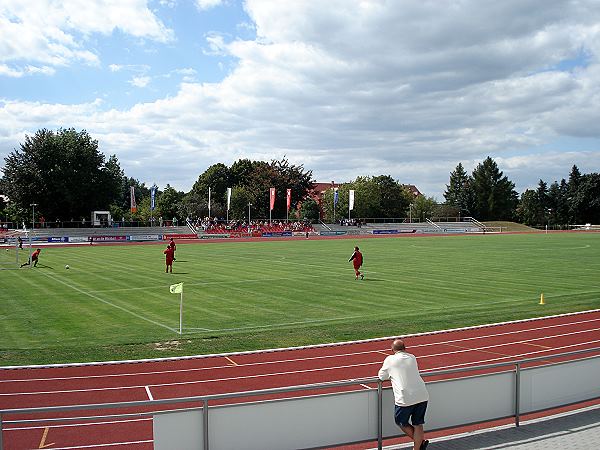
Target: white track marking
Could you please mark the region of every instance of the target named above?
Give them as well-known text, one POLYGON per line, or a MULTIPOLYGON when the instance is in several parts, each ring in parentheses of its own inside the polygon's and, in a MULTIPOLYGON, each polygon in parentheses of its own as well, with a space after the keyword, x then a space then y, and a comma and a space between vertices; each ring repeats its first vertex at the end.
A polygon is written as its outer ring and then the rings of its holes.
POLYGON ((139 441, 119 442, 112 443, 96 444, 89 444, 82 446, 57 447, 52 447, 51 450, 73 450, 80 449, 101 448, 115 446, 127 446, 139 444, 149 444, 153 443, 153 440, 143 440, 139 441))
MULTIPOLYGON (((29 382, 87 379, 92 378, 134 377, 146 375, 172 374, 179 373, 198 372, 210 370, 219 370, 225 368, 232 368, 231 364, 218 366, 157 371, 147 371, 99 375, 90 375, 67 377, 56 377, 21 379, 12 379, 0 380, 0 383, 15 382, 20 382, 24 383, 29 382)), ((434 343, 418 344, 411 346, 411 348, 428 347, 437 345, 450 344, 461 342, 518 334, 527 332, 545 330, 568 326, 579 325, 592 322, 600 322, 600 318, 533 328, 525 330, 518 330, 507 332, 490 334, 442 341, 434 343)), ((247 367, 288 363, 317 360, 329 359, 342 357, 346 358, 354 356, 374 353, 378 353, 382 350, 377 349, 365 350, 367 351, 334 354, 310 357, 277 360, 238 364, 238 367, 247 367)), ((575 332, 555 335, 549 335, 539 338, 524 340, 496 345, 511 345, 515 343, 526 343, 541 339, 545 339, 589 332, 598 331, 599 327, 587 330, 579 330, 575 332)), ((469 348, 468 350, 475 351, 479 349, 485 349, 489 347, 476 348, 469 348)), ((419 358, 427 357, 429 356, 419 356, 419 358)))
POLYGON ((90 422, 74 423, 53 425, 37 426, 11 427, 3 427, 3 431, 12 431, 29 430, 51 428, 67 428, 71 427, 92 426, 111 425, 124 423, 135 422, 152 421, 152 418, 148 417, 149 418, 130 419, 96 422, 90 422))
MULTIPOLYGON (((400 337, 397 335, 376 338, 320 344, 280 348, 274 348, 235 352, 156 358, 128 360, 120 360, 78 363, 67 363, 13 366, 0 366, 0 371, 18 369, 38 369, 84 367, 88 368, 98 366, 135 364, 185 361, 196 360, 203 360, 216 357, 251 355, 285 352, 296 350, 311 350, 363 344, 378 342, 386 342, 400 337)), ((600 308, 572 313, 568 313, 510 321, 426 332, 404 335, 403 339, 454 333, 464 331, 477 331, 505 325, 528 324, 535 322, 544 322, 550 319, 567 318, 594 313, 600 313, 600 308)), ((587 322, 582 320, 581 322, 572 322, 547 327, 561 326, 587 322)), ((515 333, 519 333, 541 328, 515 330, 515 333)), ((590 319, 589 321, 595 321, 600 319, 590 319)))
POLYGON ((128 309, 101 298, 91 293, 85 291, 75 286, 49 274, 44 271, 43 274, 48 277, 80 293, 88 296, 96 300, 118 309, 119 309, 138 318, 156 325, 167 329, 175 333, 178 333, 178 330, 148 318, 129 310, 128 309))
POLYGON ((150 401, 154 400, 154 399, 151 393, 150 388, 149 386, 145 386, 145 390, 150 401))
MULTIPOLYGON (((329 367, 319 367, 319 368, 267 373, 262 374, 238 376, 200 380, 165 383, 113 387, 48 391, 38 391, 14 393, 0 393, 0 396, 36 395, 43 394, 58 394, 88 392, 109 391, 131 389, 144 389, 148 386, 153 387, 164 387, 203 384, 209 383, 263 378, 296 374, 320 372, 342 369, 348 369, 381 364, 381 360, 371 362, 329 367)), ((496 358, 457 364, 453 366, 446 366, 446 368, 473 365, 506 359, 512 359, 535 355, 548 354, 553 351, 577 347, 588 344, 594 344, 600 342, 600 340, 594 340, 581 343, 524 353, 496 358)), ((418 357, 418 359, 432 358, 441 356, 445 356, 474 351, 479 349, 466 349, 464 350, 439 353, 418 357)), ((506 344, 481 347, 488 348, 517 344, 515 343, 506 344)), ((440 370, 440 367, 427 369, 422 371, 425 373, 432 370, 440 370)))

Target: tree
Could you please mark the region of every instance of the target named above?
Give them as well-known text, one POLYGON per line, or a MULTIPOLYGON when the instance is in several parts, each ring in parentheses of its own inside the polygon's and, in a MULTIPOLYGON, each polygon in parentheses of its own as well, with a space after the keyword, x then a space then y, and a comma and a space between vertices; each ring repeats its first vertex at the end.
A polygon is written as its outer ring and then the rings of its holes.
POLYGON ((443 195, 444 195, 447 204, 454 206, 459 210, 457 215, 461 216, 463 211, 469 214, 473 214, 472 210, 475 202, 474 201, 473 180, 466 172, 460 162, 454 171, 450 175, 449 184, 446 186, 446 190, 443 195))
POLYGON ((576 199, 578 195, 578 191, 581 180, 581 174, 577 166, 573 164, 569 177, 568 184, 567 199, 569 206, 569 217, 570 223, 576 224, 581 223, 581 216, 578 209, 578 206, 576 206, 576 199))
POLYGON ((517 208, 517 217, 520 222, 530 226, 535 226, 538 222, 538 200, 537 195, 535 190, 527 189, 521 196, 520 202, 517 208))
POLYGON ((225 201, 225 197, 227 188, 231 187, 230 182, 230 169, 224 164, 218 163, 211 166, 203 173, 198 178, 198 179, 193 186, 191 191, 197 199, 204 199, 208 202, 208 195, 209 187, 211 190, 211 216, 212 214, 212 209, 213 203, 222 205, 225 201))
POLYGON ((418 196, 420 197, 415 198, 412 204, 412 219, 414 220, 418 218, 421 222, 425 222, 428 218, 432 217, 437 205, 436 200, 432 197, 418 196))
POLYGON ((514 183, 509 180, 499 169, 496 163, 491 157, 488 157, 475 168, 472 175, 473 181, 473 190, 475 199, 473 215, 480 220, 509 220, 513 217, 518 201, 518 195, 514 188, 514 183))
POLYGON ((168 183, 163 192, 158 196, 157 203, 157 214, 162 217, 166 220, 170 220, 178 216, 179 203, 183 200, 184 196, 184 192, 179 192, 172 187, 168 183))
POLYGON ((413 200, 413 196, 408 189, 388 175, 381 175, 372 178, 372 181, 375 185, 378 191, 379 201, 378 210, 374 217, 391 218, 397 218, 404 217, 409 206, 413 200))
POLYGON ((119 182, 117 174, 120 170, 117 159, 113 156, 106 163, 104 155, 98 150, 98 143, 84 130, 79 132, 72 128, 59 130, 55 132, 44 129, 38 131, 32 136, 27 135, 19 150, 15 150, 5 158, 4 174, 1 181, 2 189, 19 208, 28 209, 31 203, 37 203, 36 211, 50 220, 89 217, 90 211, 108 209, 109 205, 118 197, 117 189, 119 182))
POLYGON ((577 211, 577 215, 581 221, 581 223, 591 223, 595 224, 600 223, 600 173, 589 173, 581 176, 575 196, 572 200, 573 211, 577 211))
POLYGON ((300 209, 300 219, 307 220, 313 223, 318 221, 320 212, 319 207, 316 201, 311 198, 306 198, 302 203, 300 209))

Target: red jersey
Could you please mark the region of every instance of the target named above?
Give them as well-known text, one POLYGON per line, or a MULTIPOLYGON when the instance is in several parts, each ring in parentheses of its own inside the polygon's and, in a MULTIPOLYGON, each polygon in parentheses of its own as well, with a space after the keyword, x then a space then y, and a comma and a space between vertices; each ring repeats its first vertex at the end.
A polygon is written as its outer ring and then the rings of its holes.
POLYGON ((163 253, 166 255, 166 261, 167 263, 171 263, 173 261, 174 255, 174 251, 172 247, 168 247, 170 248, 165 249, 163 253))
POLYGON ((356 251, 355 250, 350 258, 350 261, 353 261, 353 265, 357 267, 358 267, 362 266, 363 262, 363 257, 361 252, 357 250, 356 251))
POLYGON ((174 251, 176 250, 176 245, 172 239, 169 243, 169 247, 174 251))
POLYGON ((37 249, 37 250, 33 252, 31 256, 32 260, 37 260, 40 252, 42 251, 39 249, 37 249))

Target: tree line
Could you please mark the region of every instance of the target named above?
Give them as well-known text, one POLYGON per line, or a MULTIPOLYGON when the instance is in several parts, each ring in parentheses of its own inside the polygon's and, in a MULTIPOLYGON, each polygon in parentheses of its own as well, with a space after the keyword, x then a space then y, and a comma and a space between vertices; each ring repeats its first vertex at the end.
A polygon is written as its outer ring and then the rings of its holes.
POLYGON ((451 174, 444 194, 445 202, 440 204, 432 197, 413 195, 407 187, 388 175, 360 176, 348 183, 341 184, 336 191, 327 189, 317 203, 309 195, 314 186, 312 171, 291 163, 285 158, 268 162, 241 159, 228 166, 222 163, 214 164, 201 173, 189 192, 178 191, 168 184, 156 192, 155 210, 151 210, 151 188, 124 173, 116 156, 106 157, 99 149, 98 142, 86 132, 68 128, 55 131, 41 129, 32 136, 26 136, 20 147, 6 157, 0 180, 0 193, 9 198, 9 203, 0 198, 0 220, 13 222, 30 221, 32 204, 36 204, 37 217, 44 216, 47 221, 89 220, 91 210, 109 210, 115 220, 142 221, 162 217, 166 220, 210 217, 245 219, 250 207, 253 218, 269 218, 269 188, 275 188, 276 196, 272 217, 280 220, 288 216, 286 191, 291 188, 290 218, 331 221, 349 217, 349 190, 355 193, 354 207, 350 214, 351 218, 408 218, 423 221, 427 218, 472 216, 482 221, 499 220, 515 220, 534 226, 565 226, 569 224, 600 223, 600 173, 581 174, 576 165, 572 167, 568 180, 555 181, 550 184, 540 179, 537 189, 528 189, 519 196, 512 181, 505 176, 493 159, 487 156, 469 175, 460 162, 451 174), (130 186, 134 187, 138 207, 136 212, 130 212, 130 186), (227 199, 228 187, 232 190, 228 210, 227 199))
POLYGON ((568 180, 554 181, 550 184, 540 179, 537 189, 527 189, 519 197, 514 184, 501 172, 493 159, 488 157, 474 169, 469 176, 460 162, 452 173, 444 195, 447 206, 452 206, 480 220, 514 220, 535 227, 565 228, 569 225, 579 225, 587 223, 600 223, 600 173, 581 174, 577 166, 573 164, 568 180))

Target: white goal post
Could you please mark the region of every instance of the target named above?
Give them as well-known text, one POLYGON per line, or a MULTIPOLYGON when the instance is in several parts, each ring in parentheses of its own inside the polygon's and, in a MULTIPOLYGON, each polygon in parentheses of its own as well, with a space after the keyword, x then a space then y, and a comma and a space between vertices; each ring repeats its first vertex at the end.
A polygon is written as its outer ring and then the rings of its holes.
POLYGON ((19 269, 22 263, 28 261, 32 253, 32 236, 28 231, 18 230, 10 230, 0 234, 0 270, 13 269, 19 269))

